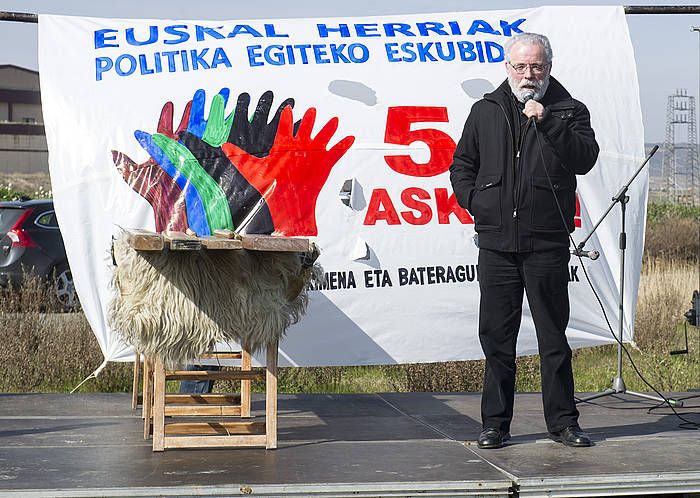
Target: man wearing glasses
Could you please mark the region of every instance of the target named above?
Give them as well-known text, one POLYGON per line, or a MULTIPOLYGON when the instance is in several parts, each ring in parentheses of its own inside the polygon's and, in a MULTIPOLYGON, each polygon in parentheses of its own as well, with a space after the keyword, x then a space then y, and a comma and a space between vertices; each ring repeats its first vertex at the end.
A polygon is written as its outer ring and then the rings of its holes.
POLYGON ((526 291, 536 330, 540 359, 543 404, 546 424, 552 438, 568 446, 581 447, 592 445, 589 436, 579 428, 575 400, 570 348, 565 337, 569 316, 568 283, 569 233, 574 231, 576 175, 586 174, 595 165, 599 150, 586 106, 574 99, 558 81, 550 76, 552 53, 549 41, 544 35, 525 33, 512 37, 505 46, 507 80, 495 90, 473 105, 450 167, 451 180, 458 202, 474 216, 479 248, 478 271, 480 294, 479 337, 486 359, 486 366, 481 407, 482 429, 477 445, 483 449, 500 448, 509 439, 514 400, 516 343, 521 320, 523 295, 526 291))

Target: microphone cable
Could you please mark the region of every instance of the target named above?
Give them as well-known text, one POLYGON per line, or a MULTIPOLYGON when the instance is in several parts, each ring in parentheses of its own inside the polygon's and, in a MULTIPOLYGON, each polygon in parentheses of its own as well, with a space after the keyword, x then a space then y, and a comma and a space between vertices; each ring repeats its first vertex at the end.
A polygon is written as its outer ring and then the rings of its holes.
MULTIPOLYGON (((683 423, 678 426, 683 429, 696 430, 700 429, 700 423, 689 420, 678 413, 672 403, 651 384, 646 379, 641 373, 634 362, 629 352, 622 341, 622 337, 618 338, 614 332, 602 302, 591 281, 580 254, 576 254, 584 273, 586 280, 594 295, 597 301, 610 332, 625 353, 631 364, 635 372, 645 385, 654 391, 664 402, 683 423)), ((552 193, 564 228, 568 235, 570 241, 574 248, 577 247, 569 230, 564 215, 549 174, 543 152, 543 148, 539 132, 537 127, 536 120, 533 119, 532 122, 537 140, 540 157, 550 189, 552 193)), ((624 295, 620 298, 624 299, 624 295)))

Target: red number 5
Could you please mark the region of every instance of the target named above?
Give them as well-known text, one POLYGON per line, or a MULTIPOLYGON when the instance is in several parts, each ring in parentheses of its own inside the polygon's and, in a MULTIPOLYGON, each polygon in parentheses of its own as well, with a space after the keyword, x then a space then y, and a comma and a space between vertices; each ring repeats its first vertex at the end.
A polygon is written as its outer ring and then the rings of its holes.
POLYGON ((425 143, 430 151, 430 159, 425 163, 415 163, 408 154, 398 155, 385 155, 385 160, 390 168, 399 173, 411 176, 424 177, 436 176, 448 170, 451 163, 456 144, 447 133, 434 129, 427 129, 411 130, 411 124, 425 122, 448 122, 447 108, 443 107, 413 106, 404 106, 388 108, 385 136, 385 142, 390 144, 407 145, 417 141, 425 143))

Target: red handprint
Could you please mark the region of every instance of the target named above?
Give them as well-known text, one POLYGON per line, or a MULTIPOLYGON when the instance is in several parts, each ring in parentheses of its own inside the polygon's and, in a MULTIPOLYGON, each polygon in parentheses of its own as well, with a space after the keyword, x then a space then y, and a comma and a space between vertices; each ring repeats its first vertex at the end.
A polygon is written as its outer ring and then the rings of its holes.
POLYGON ((180 132, 187 130, 188 123, 190 118, 190 113, 192 105, 192 99, 186 105, 179 125, 177 129, 173 130, 173 102, 166 102, 162 108, 157 127, 157 132, 166 136, 171 139, 178 140, 180 132))
POLYGON ((311 135, 315 120, 316 112, 315 108, 309 108, 303 117, 295 136, 293 132, 292 107, 286 107, 282 112, 276 137, 269 154, 261 158, 252 155, 230 143, 223 144, 222 149, 229 159, 245 178, 265 197, 276 230, 286 235, 317 235, 315 212, 317 198, 333 167, 354 143, 354 136, 347 136, 327 150, 328 144, 338 127, 338 117, 333 117, 312 140, 311 135))

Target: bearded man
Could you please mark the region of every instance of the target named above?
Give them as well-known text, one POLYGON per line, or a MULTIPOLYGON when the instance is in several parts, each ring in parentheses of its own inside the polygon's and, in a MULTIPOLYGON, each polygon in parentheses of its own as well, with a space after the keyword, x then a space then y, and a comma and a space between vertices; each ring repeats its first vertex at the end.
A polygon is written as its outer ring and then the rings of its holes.
POLYGON ((479 449, 501 448, 509 437, 514 402, 516 343, 521 320, 523 295, 526 291, 536 330, 540 359, 544 413, 548 431, 553 439, 569 446, 591 446, 590 438, 579 426, 575 400, 570 348, 565 336, 569 315, 568 283, 569 235, 574 229, 576 176, 589 172, 596 162, 599 150, 586 106, 574 99, 558 81, 550 76, 552 52, 549 40, 541 34, 523 33, 510 39, 505 47, 507 81, 473 105, 455 152, 450 177, 458 203, 474 216, 479 248, 478 271, 480 294, 479 337, 486 360, 486 366, 481 406, 482 431, 478 439, 479 449))

